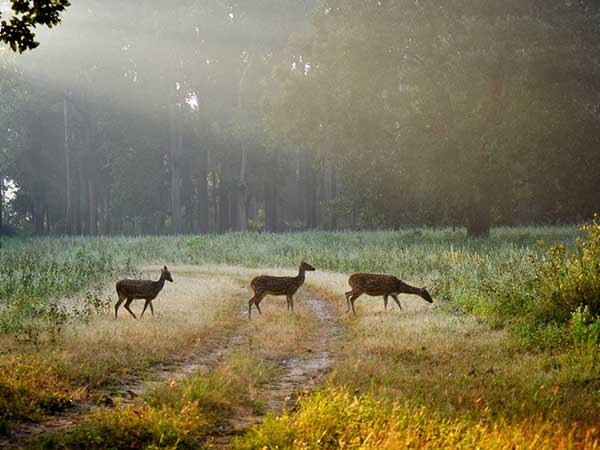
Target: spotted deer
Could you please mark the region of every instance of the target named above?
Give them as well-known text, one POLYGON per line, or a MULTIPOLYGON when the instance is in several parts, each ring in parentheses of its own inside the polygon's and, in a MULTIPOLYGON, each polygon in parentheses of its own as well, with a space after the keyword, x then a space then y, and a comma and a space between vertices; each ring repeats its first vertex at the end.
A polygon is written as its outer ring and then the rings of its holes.
POLYGON ((392 275, 387 275, 363 273, 354 273, 348 278, 348 282, 352 290, 345 293, 347 304, 347 312, 352 309, 353 314, 356 315, 354 303, 362 294, 366 294, 370 296, 383 296, 385 310, 387 311, 388 298, 390 295, 401 310, 402 308, 398 298, 398 294, 403 293, 418 295, 431 304, 433 300, 426 289, 412 286, 392 275))
POLYGON ((305 280, 305 271, 315 271, 315 268, 306 262, 302 261, 299 267, 299 274, 295 277, 279 277, 264 275, 255 277, 251 282, 251 287, 254 292, 254 296, 249 301, 248 314, 249 320, 251 317, 251 308, 254 303, 259 313, 262 314, 259 305, 266 295, 287 296, 287 309, 293 311, 293 296, 305 280))
POLYGON ((149 305, 153 317, 153 307, 152 302, 163 288, 166 280, 173 283, 173 278, 165 265, 161 271, 161 275, 158 281, 144 280, 135 280, 127 279, 121 280, 116 283, 116 289, 118 296, 118 300, 115 306, 115 318, 117 318, 119 306, 126 300, 124 307, 136 320, 136 316, 129 307, 132 301, 136 299, 144 299, 145 303, 140 319, 149 305))

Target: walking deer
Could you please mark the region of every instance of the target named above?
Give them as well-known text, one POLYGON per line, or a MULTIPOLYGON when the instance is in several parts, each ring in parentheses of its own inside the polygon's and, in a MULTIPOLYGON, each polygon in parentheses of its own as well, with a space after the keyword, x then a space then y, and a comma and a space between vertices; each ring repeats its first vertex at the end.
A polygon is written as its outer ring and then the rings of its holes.
POLYGON ((347 313, 351 308, 354 315, 356 315, 354 303, 362 294, 366 294, 370 296, 383 296, 385 310, 387 311, 388 298, 390 295, 401 310, 402 308, 398 298, 398 294, 403 293, 418 295, 428 302, 433 304, 433 300, 425 288, 420 288, 412 286, 406 283, 394 276, 386 275, 363 273, 354 273, 349 277, 348 282, 352 290, 345 293, 347 304, 347 313))
POLYGON ((145 303, 140 319, 149 305, 153 316, 154 315, 152 302, 163 288, 166 280, 173 283, 173 278, 165 265, 161 271, 161 275, 158 281, 144 280, 135 280, 127 279, 121 280, 116 283, 116 289, 118 296, 118 300, 115 306, 115 318, 117 318, 119 306, 126 300, 124 307, 136 320, 136 316, 129 307, 132 301, 136 299, 144 299, 145 303))
POLYGON ((293 296, 304 282, 306 271, 313 271, 316 269, 306 262, 302 261, 299 267, 299 274, 295 277, 279 277, 263 275, 255 277, 251 282, 251 287, 254 292, 254 296, 249 300, 248 315, 250 320, 251 316, 251 308, 254 303, 259 313, 262 314, 259 304, 266 295, 287 296, 287 308, 293 310, 293 296))

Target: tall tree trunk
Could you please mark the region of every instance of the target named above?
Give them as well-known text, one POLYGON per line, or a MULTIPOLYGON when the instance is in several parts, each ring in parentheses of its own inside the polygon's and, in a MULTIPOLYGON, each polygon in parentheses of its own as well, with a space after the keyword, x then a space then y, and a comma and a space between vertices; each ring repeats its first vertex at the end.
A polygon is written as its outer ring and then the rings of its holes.
POLYGON ((217 192, 217 224, 218 232, 224 232, 228 230, 230 226, 229 217, 229 211, 230 207, 228 187, 227 184, 226 175, 222 169, 219 175, 219 180, 217 188, 216 186, 217 192))
POLYGON ((273 156, 273 164, 271 172, 264 177, 265 191, 265 230, 269 232, 277 232, 279 228, 279 217, 277 189, 279 166, 279 157, 278 152, 275 152, 273 156))
POLYGON ((198 181, 197 201, 198 207, 198 231, 201 233, 207 233, 209 226, 209 210, 208 187, 208 150, 205 146, 201 151, 201 163, 199 168, 198 181))
POLYGON ((69 140, 68 104, 67 98, 67 94, 65 93, 63 101, 64 136, 65 167, 66 195, 65 227, 66 234, 72 234, 73 230, 71 190, 71 176, 70 172, 71 168, 71 160, 69 140))
POLYGON ((179 126, 179 118, 176 114, 176 106, 174 96, 170 96, 168 108, 169 116, 169 157, 171 181, 171 191, 170 189, 171 199, 172 233, 178 234, 182 231, 181 208, 181 197, 180 186, 181 182, 179 172, 179 157, 182 144, 179 126))
MULTIPOLYGON (((239 124, 240 132, 241 156, 240 176, 239 180, 237 204, 239 227, 240 231, 247 231, 248 220, 247 213, 247 184, 246 180, 247 160, 247 147, 246 138, 243 134, 242 129, 242 123, 239 124)), ((243 96, 244 83, 249 69, 253 63, 253 59, 250 59, 243 70, 239 81, 238 90, 238 106, 240 117, 245 117, 244 111, 243 96)))
POLYGON ((4 178, 0 173, 0 234, 2 230, 4 225, 4 178))
POLYGON ((303 168, 303 175, 301 179, 302 186, 300 192, 302 193, 304 201, 304 221, 306 228, 313 229, 317 227, 317 199, 318 201, 317 192, 317 181, 314 167, 312 166, 312 162, 310 158, 309 152, 305 152, 303 168))
POLYGON ((89 229, 87 209, 87 202, 88 194, 87 183, 85 179, 85 175, 83 171, 83 167, 84 163, 82 157, 80 157, 78 162, 78 166, 77 171, 79 179, 79 190, 78 188, 79 195, 78 220, 80 224, 80 234, 85 235, 89 235, 89 229))
POLYGON ((337 197, 337 179, 336 166, 334 162, 330 166, 330 202, 329 200, 331 219, 330 224, 330 228, 333 230, 337 229, 338 224, 337 209, 336 201, 337 197))
POLYGON ((90 179, 88 179, 88 193, 89 215, 89 233, 94 236, 98 234, 97 223, 97 212, 98 208, 97 204, 96 191, 95 183, 90 179))
POLYGON ((494 195, 493 179, 496 175, 493 167, 491 145, 494 139, 493 133, 495 132, 503 104, 502 99, 504 80, 503 67, 500 63, 498 69, 491 83, 491 94, 483 108, 485 116, 483 122, 487 133, 482 137, 478 160, 480 169, 475 175, 475 182, 470 195, 470 202, 467 213, 467 231, 469 237, 489 237, 491 226, 491 205, 494 195))

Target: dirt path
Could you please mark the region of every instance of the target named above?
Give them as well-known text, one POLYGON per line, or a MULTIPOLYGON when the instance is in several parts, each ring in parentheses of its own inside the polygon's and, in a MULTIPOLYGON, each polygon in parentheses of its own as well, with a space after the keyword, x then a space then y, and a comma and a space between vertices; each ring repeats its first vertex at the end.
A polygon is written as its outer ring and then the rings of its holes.
MULTIPOLYGON (((19 448, 29 441, 47 433, 65 432, 77 426, 91 411, 104 407, 113 407, 116 403, 125 404, 135 402, 135 398, 149 389, 175 379, 180 379, 195 373, 209 373, 228 360, 233 353, 246 346, 252 341, 252 328, 246 320, 237 320, 236 325, 222 335, 206 339, 202 344, 202 348, 193 350, 186 360, 180 363, 157 367, 144 377, 106 390, 99 403, 87 398, 79 399, 72 408, 59 415, 38 422, 24 423, 12 430, 10 439, 0 440, 0 448, 19 448)), ((265 406, 265 413, 279 414, 283 411, 293 409, 299 396, 312 390, 322 381, 323 377, 334 362, 334 352, 343 332, 343 328, 337 319, 337 307, 334 302, 321 299, 306 289, 297 295, 296 307, 308 309, 312 319, 318 321, 318 325, 302 344, 303 350, 285 359, 267 361, 278 366, 275 377, 259 389, 258 396, 265 406)), ((234 437, 243 433, 251 426, 260 423, 264 416, 253 413, 247 413, 231 418, 217 429, 209 445, 215 448, 227 448, 234 437)), ((240 308, 240 319, 247 317, 247 307, 245 301, 240 308)), ((258 318, 254 320, 266 320, 258 318)))
POLYGON ((75 399, 73 406, 60 414, 34 422, 24 422, 12 429, 9 437, 0 439, 0 449, 21 448, 29 441, 45 434, 64 432, 76 427, 90 412, 101 408, 112 407, 118 403, 122 405, 133 403, 137 397, 156 386, 170 381, 174 379, 181 379, 196 372, 207 373, 217 367, 226 358, 226 350, 240 345, 246 337, 236 327, 224 335, 206 340, 202 344, 202 349, 197 350, 183 362, 156 367, 144 377, 134 378, 126 383, 108 388, 102 391, 93 399, 88 396, 83 396, 79 399, 75 399))
MULTIPOLYGON (((309 309, 312 315, 318 322, 317 333, 309 335, 308 340, 303 343, 304 348, 308 349, 308 355, 302 354, 278 361, 280 368, 278 376, 260 388, 259 396, 266 404, 266 413, 278 414, 294 409, 300 397, 310 392, 318 386, 335 361, 335 349, 342 336, 343 328, 337 320, 336 305, 330 301, 320 299, 310 292, 304 291, 299 297, 297 303, 309 309)), ((244 433, 250 427, 258 424, 263 420, 264 415, 251 414, 231 418, 227 424, 220 430, 222 434, 215 437, 213 442, 208 444, 213 448, 223 449, 228 447, 232 439, 244 433)))

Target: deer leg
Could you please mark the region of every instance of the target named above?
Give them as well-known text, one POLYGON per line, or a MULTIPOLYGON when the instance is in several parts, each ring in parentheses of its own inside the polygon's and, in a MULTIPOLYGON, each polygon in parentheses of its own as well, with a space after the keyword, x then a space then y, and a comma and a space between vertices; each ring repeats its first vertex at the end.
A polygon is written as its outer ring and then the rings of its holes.
POLYGON ((152 315, 152 317, 154 317, 153 306, 152 300, 151 302, 150 300, 150 304, 149 304, 152 315))
POLYGON ((354 293, 354 291, 349 291, 344 294, 346 299, 347 304, 347 308, 346 312, 347 314, 350 310, 350 304, 349 297, 353 295, 354 293))
POLYGON ((259 295, 255 293, 253 297, 249 300, 248 305, 248 315, 250 320, 251 318, 251 310, 252 304, 254 304, 261 315, 262 315, 262 313, 259 307, 259 302, 263 299, 266 294, 260 295, 259 295))
POLYGON ((388 295, 384 295, 383 297, 384 301, 384 308, 387 313, 388 298, 388 295))
POLYGON ((120 306, 123 302, 125 299, 126 298, 119 295, 119 297, 117 302, 115 305, 115 318, 118 318, 118 310, 120 306))
POLYGON ((131 303, 133 300, 133 298, 128 298, 124 306, 127 311, 135 318, 133 319, 137 319, 136 315, 133 313, 129 307, 131 303))
POLYGON ((248 305, 248 316, 250 320, 251 318, 251 307, 253 303, 255 296, 254 296, 249 300, 248 305))
POLYGON ((355 294, 351 297, 350 298, 351 308, 354 315, 355 317, 356 315, 354 304, 355 300, 359 298, 362 294, 363 293, 357 293, 359 294, 355 294))
POLYGON ((392 294, 392 297, 397 305, 398 305, 399 309, 402 310, 402 307, 396 294, 392 294))
POLYGON ((289 295, 287 296, 288 310, 291 309, 292 313, 294 309, 293 300, 293 296, 291 295, 289 295))
POLYGON ((151 306, 151 300, 146 299, 143 309, 142 314, 141 312, 140 320, 143 316, 145 311, 150 304, 151 306))

